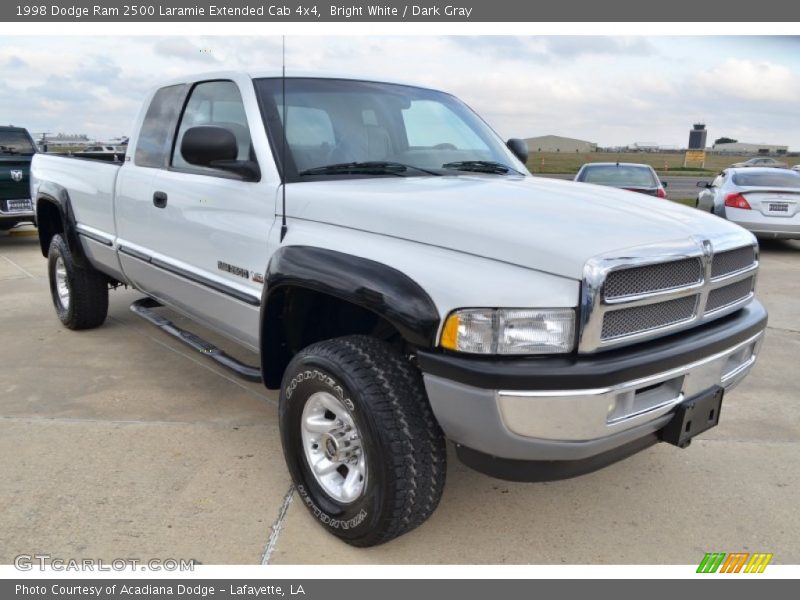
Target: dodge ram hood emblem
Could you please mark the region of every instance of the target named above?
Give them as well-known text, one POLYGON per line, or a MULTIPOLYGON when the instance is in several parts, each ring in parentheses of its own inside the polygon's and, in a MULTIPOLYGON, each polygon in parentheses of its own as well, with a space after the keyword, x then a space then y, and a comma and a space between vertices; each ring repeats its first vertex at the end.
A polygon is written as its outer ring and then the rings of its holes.
POLYGON ((21 170, 10 170, 10 174, 11 178, 13 181, 18 182, 22 181, 23 177, 23 171, 21 170))

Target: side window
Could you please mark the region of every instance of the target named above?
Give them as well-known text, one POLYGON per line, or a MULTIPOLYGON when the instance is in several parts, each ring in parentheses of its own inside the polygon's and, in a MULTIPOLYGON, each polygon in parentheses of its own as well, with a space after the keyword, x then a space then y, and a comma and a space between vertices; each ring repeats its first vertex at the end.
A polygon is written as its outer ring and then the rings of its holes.
POLYGON ((410 147, 432 148, 438 146, 454 147, 456 149, 488 150, 487 146, 469 127, 465 127, 460 118, 442 103, 426 100, 411 101, 410 107, 401 111, 406 131, 407 140, 410 147))
POLYGON ((137 166, 163 168, 169 153, 172 132, 179 113, 182 99, 185 89, 185 85, 175 85, 159 89, 153 97, 142 124, 137 142, 134 158, 134 162, 137 166))
POLYGON ((180 150, 183 137, 188 129, 198 126, 209 126, 225 128, 235 136, 238 148, 237 160, 245 161, 254 159, 249 128, 242 99, 236 84, 230 81, 211 81, 197 84, 191 91, 180 121, 172 156, 172 167, 187 168, 215 173, 217 170, 190 164, 183 157, 180 150))

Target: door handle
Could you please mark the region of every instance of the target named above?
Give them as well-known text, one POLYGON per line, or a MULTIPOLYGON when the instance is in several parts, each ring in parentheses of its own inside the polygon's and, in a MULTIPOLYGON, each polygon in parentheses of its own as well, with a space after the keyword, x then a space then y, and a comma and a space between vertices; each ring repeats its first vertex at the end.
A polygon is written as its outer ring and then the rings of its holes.
POLYGON ((158 208, 165 208, 167 204, 168 197, 166 193, 160 191, 156 191, 153 195, 153 205, 158 208))

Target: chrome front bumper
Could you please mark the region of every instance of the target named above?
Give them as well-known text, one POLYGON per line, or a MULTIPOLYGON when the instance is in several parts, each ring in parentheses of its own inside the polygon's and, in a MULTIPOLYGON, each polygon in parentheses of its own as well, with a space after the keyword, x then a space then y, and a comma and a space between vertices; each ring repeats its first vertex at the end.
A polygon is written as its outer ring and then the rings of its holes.
POLYGON ((558 441, 584 441, 613 435, 650 422, 670 412, 681 402, 717 385, 731 390, 754 366, 764 333, 760 333, 724 351, 695 362, 657 374, 606 388, 575 390, 529 391, 495 391, 494 398, 503 426, 511 433, 526 437, 558 441))
POLYGON ((417 358, 434 415, 448 438, 456 443, 458 449, 478 453, 493 460, 570 462, 599 459, 648 439, 657 440, 660 431, 670 422, 678 404, 717 386, 730 390, 740 382, 755 364, 766 328, 767 312, 756 299, 735 314, 687 333, 611 352, 585 356, 512 360, 503 358, 477 359, 439 352, 419 352, 417 358))

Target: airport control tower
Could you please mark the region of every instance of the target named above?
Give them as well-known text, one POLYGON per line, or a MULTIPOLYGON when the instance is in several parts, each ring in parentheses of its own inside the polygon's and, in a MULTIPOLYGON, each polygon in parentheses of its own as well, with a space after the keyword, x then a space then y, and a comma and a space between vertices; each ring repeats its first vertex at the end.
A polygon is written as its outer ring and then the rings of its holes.
POLYGON ((691 132, 690 130, 688 148, 690 150, 706 150, 707 131, 704 123, 695 123, 691 132))

